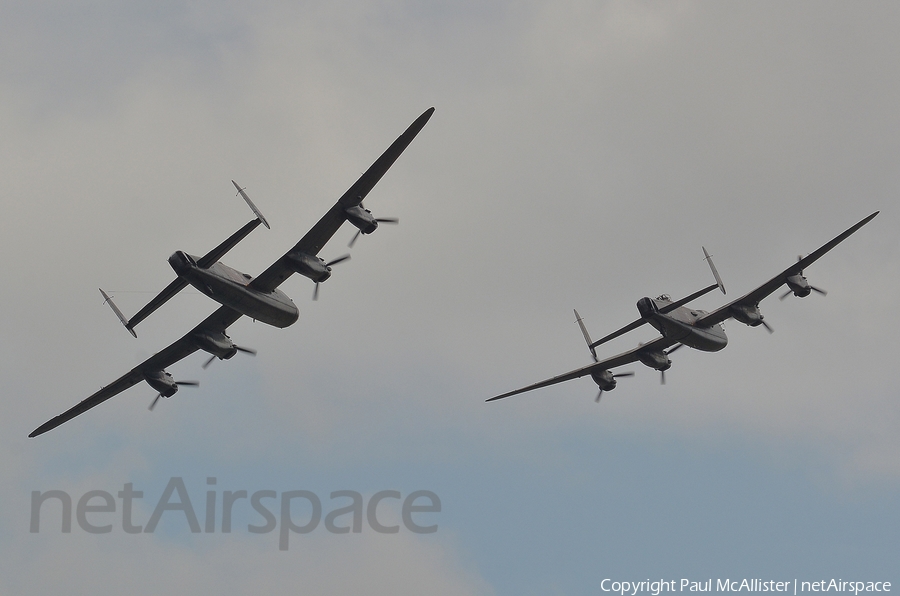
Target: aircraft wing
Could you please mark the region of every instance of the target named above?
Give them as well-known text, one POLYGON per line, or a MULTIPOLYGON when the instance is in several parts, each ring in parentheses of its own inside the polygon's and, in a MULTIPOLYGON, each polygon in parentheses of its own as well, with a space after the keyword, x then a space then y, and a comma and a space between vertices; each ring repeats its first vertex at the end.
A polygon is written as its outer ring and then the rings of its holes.
POLYGON ((526 387, 493 397, 486 400, 488 402, 552 385, 591 374, 592 372, 610 369, 637 361, 643 352, 663 350, 679 342, 662 336, 650 342, 615 356, 585 366, 555 377, 530 385, 526 387))
POLYGON ((118 379, 106 386, 68 410, 45 423, 28 435, 32 438, 49 431, 137 384, 146 379, 143 373, 162 370, 190 355, 199 349, 192 338, 192 334, 198 331, 215 332, 223 332, 242 315, 229 307, 222 306, 188 333, 165 349, 149 358, 118 379))
POLYGON ((435 110, 431 107, 418 117, 350 188, 344 194, 338 201, 302 238, 291 250, 249 283, 250 287, 263 292, 269 292, 275 289, 295 271, 289 266, 288 254, 300 252, 315 256, 347 219, 345 209, 359 205, 425 125, 435 110))
POLYGON ((780 288, 786 282, 787 278, 800 273, 821 257, 874 218, 880 212, 876 211, 810 254, 794 263, 783 271, 768 281, 741 297, 721 307, 698 319, 694 324, 698 327, 708 327, 721 322, 731 317, 731 306, 754 306, 780 288))
POLYGON ((27 436, 32 438, 47 432, 125 390, 142 381, 144 377, 136 367, 112 383, 106 386, 65 412, 53 418, 37 428, 27 436))

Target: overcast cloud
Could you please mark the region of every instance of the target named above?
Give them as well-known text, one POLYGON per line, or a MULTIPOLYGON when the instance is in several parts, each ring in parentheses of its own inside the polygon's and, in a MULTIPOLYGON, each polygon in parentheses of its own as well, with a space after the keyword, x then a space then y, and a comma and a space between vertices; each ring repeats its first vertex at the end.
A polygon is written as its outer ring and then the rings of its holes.
MULTIPOLYGON (((900 112, 900 10, 893 3, 535 2, 346 2, 211 3, 5 2, 0 9, 0 135, 5 209, 0 221, 3 409, 0 448, 0 590, 4 593, 221 593, 296 591, 325 594, 598 594, 602 579, 743 577, 899 581, 900 456, 896 358, 900 112), (228 333, 260 353, 202 367, 202 352, 170 368, 176 378, 202 381, 147 411, 155 392, 143 383, 38 439, 26 434, 175 340, 216 307, 198 292, 185 291, 127 335, 96 290, 113 290, 120 308, 133 314, 174 276, 165 259, 176 249, 202 255, 249 219, 229 180, 245 185, 273 228, 259 228, 222 260, 255 276, 296 242, 414 118, 433 105, 436 114, 365 201, 377 216, 402 220, 360 239, 313 303, 311 282, 297 275, 281 286, 302 311, 298 324, 283 330, 241 319, 228 333), (441 497, 441 513, 421 514, 437 533, 293 534, 289 551, 278 550, 278 533, 249 533, 261 518, 245 507, 232 533, 193 533, 177 511, 153 534, 126 534, 118 498, 115 514, 92 514, 114 525, 109 534, 61 533, 58 505, 47 503, 40 533, 29 532, 32 491, 119 492, 127 482, 145 494, 134 515, 145 524, 171 477, 183 477, 201 520, 208 476, 218 491, 312 490, 329 511, 332 491, 431 491, 441 497), (700 247, 710 248, 731 298, 740 296, 877 209, 882 214, 804 273, 829 296, 766 300, 760 306, 775 334, 727 321, 729 346, 719 353, 679 350, 663 387, 656 372, 641 365, 597 406, 595 385, 585 378, 487 405, 484 399, 590 362, 571 310, 577 307, 595 338, 636 319, 635 301, 665 292, 679 298, 711 283, 700 247)), ((348 223, 320 253, 326 260, 343 254, 355 230, 348 223)), ((600 348, 609 356, 655 336, 644 328, 600 348)), ((695 304, 710 311, 726 298, 710 293, 695 304)))

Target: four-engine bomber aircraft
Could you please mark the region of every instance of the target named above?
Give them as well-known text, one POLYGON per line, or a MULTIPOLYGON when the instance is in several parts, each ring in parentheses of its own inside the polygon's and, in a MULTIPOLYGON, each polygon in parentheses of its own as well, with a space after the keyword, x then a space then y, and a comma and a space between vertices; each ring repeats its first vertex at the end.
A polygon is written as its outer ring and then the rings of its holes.
POLYGON ((397 223, 396 219, 376 218, 362 206, 362 201, 429 120, 435 108, 430 108, 417 118, 295 246, 255 278, 217 262, 221 257, 261 223, 268 224, 244 191, 234 182, 235 187, 258 217, 205 256, 197 258, 178 250, 168 259, 178 277, 145 307, 128 321, 102 290, 103 296, 129 331, 136 337, 134 326, 189 284, 220 303, 221 307, 177 341, 70 409, 37 428, 28 437, 35 437, 52 429, 144 380, 160 393, 156 398, 173 396, 180 385, 193 385, 197 382, 175 381, 165 368, 199 350, 203 350, 220 359, 229 359, 239 351, 252 351, 235 345, 225 333, 228 327, 244 315, 280 328, 294 324, 300 313, 292 301, 277 287, 294 273, 300 273, 318 284, 331 276, 330 266, 346 257, 327 263, 317 255, 324 245, 347 220, 363 234, 370 234, 377 229, 379 223, 397 223))
POLYGON ((725 294, 725 289, 710 257, 704 247, 703 252, 715 278, 715 283, 683 299, 673 302, 667 294, 654 299, 643 297, 636 303, 641 318, 593 343, 576 310, 575 315, 592 355, 594 363, 555 377, 485 400, 492 401, 589 375, 598 386, 599 390, 596 400, 600 400, 602 393, 616 388, 616 378, 634 375, 630 373, 612 374, 611 369, 638 361, 661 372, 661 381, 665 382, 664 371, 671 366, 670 353, 684 345, 703 351, 713 352, 723 349, 728 341, 721 323, 730 317, 752 327, 762 325, 772 332, 759 310, 759 302, 786 284, 788 289, 781 299, 792 293, 798 297, 804 297, 815 291, 824 294, 823 290, 811 286, 802 273, 805 269, 876 216, 875 212, 807 256, 803 257, 770 280, 743 296, 711 312, 687 308, 687 303, 717 288, 725 294), (650 342, 605 360, 598 360, 595 347, 639 327, 649 323, 663 335, 650 342))

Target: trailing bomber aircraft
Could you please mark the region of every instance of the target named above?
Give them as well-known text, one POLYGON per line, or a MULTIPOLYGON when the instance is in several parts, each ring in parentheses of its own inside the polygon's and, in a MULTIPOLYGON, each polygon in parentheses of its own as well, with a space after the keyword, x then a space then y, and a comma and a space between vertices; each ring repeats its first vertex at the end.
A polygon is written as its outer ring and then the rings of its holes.
POLYGON ((38 427, 28 437, 35 437, 52 429, 144 380, 159 393, 151 405, 151 410, 160 397, 172 397, 181 385, 197 385, 196 381, 175 381, 165 368, 199 350, 207 351, 212 358, 229 359, 239 351, 254 353, 250 349, 236 346, 224 332, 243 315, 283 329, 298 320, 299 312, 293 301, 277 288, 295 272, 316 282, 315 299, 319 284, 331 276, 331 266, 350 257, 346 256, 327 263, 316 255, 346 220, 359 229, 351 244, 360 234, 372 234, 380 223, 398 223, 395 218, 375 218, 361 202, 421 130, 435 111, 430 107, 411 124, 319 221, 286 253, 258 276, 251 277, 217 261, 261 223, 268 227, 268 223, 240 186, 231 181, 257 217, 203 257, 195 257, 178 250, 168 260, 178 277, 148 304, 130 319, 126 318, 102 289, 102 294, 127 329, 136 337, 134 327, 141 321, 189 284, 221 304, 217 310, 177 341, 65 412, 38 427))
POLYGON ((786 284, 789 290, 779 297, 783 299, 792 293, 798 297, 804 297, 815 291, 824 295, 825 291, 810 285, 803 273, 806 268, 875 217, 880 212, 875 212, 807 256, 802 258, 771 279, 743 296, 710 312, 688 308, 687 303, 717 288, 725 294, 725 288, 708 252, 702 249, 715 279, 715 283, 674 303, 669 296, 664 294, 654 299, 643 297, 637 303, 640 318, 597 341, 592 341, 577 310, 575 316, 590 350, 594 363, 555 377, 485 400, 492 401, 589 375, 600 388, 595 401, 600 401, 603 392, 614 389, 617 383, 616 378, 632 376, 633 372, 613 374, 611 369, 638 361, 661 372, 661 383, 665 383, 665 372, 671 365, 669 354, 685 345, 702 351, 713 352, 723 349, 727 344, 727 338, 721 323, 730 317, 753 328, 762 324, 771 334, 772 330, 759 310, 759 302, 786 284), (660 332, 661 336, 647 343, 607 359, 599 360, 594 348, 645 324, 650 324, 660 332))

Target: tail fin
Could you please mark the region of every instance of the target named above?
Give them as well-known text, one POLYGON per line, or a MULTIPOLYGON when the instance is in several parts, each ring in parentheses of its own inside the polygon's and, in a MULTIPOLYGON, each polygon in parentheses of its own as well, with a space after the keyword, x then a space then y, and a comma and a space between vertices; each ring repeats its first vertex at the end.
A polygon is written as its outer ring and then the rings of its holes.
POLYGON ((240 187, 234 180, 232 180, 233 186, 237 189, 237 193, 242 197, 251 209, 261 223, 268 229, 271 229, 268 223, 262 214, 256 206, 250 199, 246 192, 245 193, 245 188, 240 187))
POLYGON ((131 334, 136 338, 136 333, 133 328, 129 326, 128 321, 113 301, 111 296, 107 295, 101 288, 100 291, 104 298, 104 303, 108 303, 114 312, 122 323, 131 334))
POLYGON ((704 247, 702 247, 705 256, 705 260, 707 261, 717 283, 719 288, 724 295, 726 292, 724 286, 710 255, 704 247))
POLYGON ((578 323, 585 340, 591 352, 593 358, 596 363, 598 360, 595 350, 592 346, 592 341, 584 323, 577 310, 573 310, 576 317, 576 322, 578 323))

